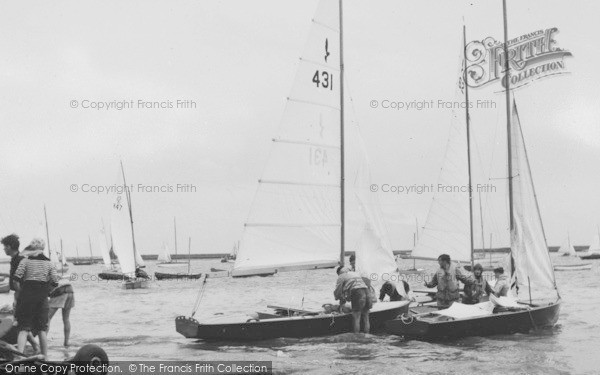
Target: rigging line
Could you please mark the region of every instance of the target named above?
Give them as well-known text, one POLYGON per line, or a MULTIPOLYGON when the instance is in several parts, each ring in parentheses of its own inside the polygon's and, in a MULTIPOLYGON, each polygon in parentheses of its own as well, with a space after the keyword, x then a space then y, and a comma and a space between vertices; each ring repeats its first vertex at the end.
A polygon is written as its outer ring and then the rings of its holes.
POLYGON ((301 307, 302 310, 303 308, 303 307, 305 299, 305 294, 307 282, 308 274, 308 268, 305 272, 305 276, 304 280, 302 296, 301 307))

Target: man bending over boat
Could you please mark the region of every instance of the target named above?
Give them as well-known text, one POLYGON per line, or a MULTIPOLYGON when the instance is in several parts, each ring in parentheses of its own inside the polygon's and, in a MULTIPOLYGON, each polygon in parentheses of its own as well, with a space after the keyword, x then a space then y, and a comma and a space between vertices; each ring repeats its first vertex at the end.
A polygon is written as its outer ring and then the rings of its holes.
POLYGON ((490 295, 494 293, 492 287, 490 286, 485 278, 483 278, 483 268, 481 264, 475 264, 473 268, 473 284, 465 284, 464 291, 463 304, 476 304, 484 301, 482 299, 485 294, 490 295))
POLYGON ((351 301, 353 324, 353 333, 360 333, 361 320, 366 334, 370 331, 369 312, 373 304, 369 295, 369 286, 359 274, 355 272, 350 272, 348 268, 341 266, 337 270, 338 277, 334 294, 335 299, 340 301, 340 311, 347 300, 351 301))
POLYGON ((404 291, 404 295, 399 292, 397 287, 393 282, 387 281, 383 284, 380 290, 379 300, 383 301, 386 295, 389 296, 389 301, 400 301, 407 300, 414 301, 415 299, 414 294, 413 296, 409 285, 406 281, 402 280, 402 286, 404 291))
POLYGON ((425 286, 429 288, 437 287, 436 299, 438 308, 441 309, 449 308, 453 303, 459 301, 459 281, 462 281, 466 285, 473 283, 473 278, 466 275, 461 271, 461 269, 452 264, 450 256, 446 254, 443 254, 438 257, 438 263, 440 267, 433 276, 431 282, 425 282, 425 286))

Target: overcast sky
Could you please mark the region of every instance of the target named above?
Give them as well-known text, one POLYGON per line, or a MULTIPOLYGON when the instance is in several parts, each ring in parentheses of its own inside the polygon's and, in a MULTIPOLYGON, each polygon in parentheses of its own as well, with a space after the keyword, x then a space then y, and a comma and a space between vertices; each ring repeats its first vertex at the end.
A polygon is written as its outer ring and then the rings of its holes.
MULTIPOLYGON (((52 244, 62 237, 68 256, 87 248, 88 235, 92 236, 95 249, 102 218, 107 221, 111 197, 81 192, 82 185, 115 185, 122 158, 129 183, 155 186, 193 184, 196 192, 132 193, 136 239, 142 253, 156 253, 164 241, 173 249, 173 217, 177 216, 180 251, 187 251, 187 237, 192 236, 192 252, 227 252, 239 238, 285 104, 318 0, 203 1, 4 2, 0 4, 0 180, 0 233, 20 232, 27 243, 40 229, 46 204, 52 244), (196 108, 138 109, 138 101, 195 101, 196 108), (81 108, 85 101, 134 101, 134 109, 101 110, 81 108)), ((398 185, 435 184, 444 155, 452 111, 438 108, 420 111, 371 108, 371 101, 455 100, 455 88, 464 21, 467 26, 467 40, 502 39, 502 1, 385 1, 345 0, 345 59, 348 89, 372 164, 373 183, 398 185)), ((600 221, 600 123, 597 22, 600 6, 596 1, 509 0, 509 38, 556 26, 556 44, 574 54, 565 60, 569 74, 540 80, 515 92, 549 245, 561 245, 569 230, 573 244, 588 245, 600 221)), ((494 232, 494 245, 507 245, 505 118, 504 96, 496 86, 471 91, 472 100, 492 100, 497 108, 472 110, 475 182, 496 184, 496 193, 482 194, 485 232, 494 232)), ((433 195, 379 193, 394 249, 411 249, 416 218, 423 226, 433 195)))

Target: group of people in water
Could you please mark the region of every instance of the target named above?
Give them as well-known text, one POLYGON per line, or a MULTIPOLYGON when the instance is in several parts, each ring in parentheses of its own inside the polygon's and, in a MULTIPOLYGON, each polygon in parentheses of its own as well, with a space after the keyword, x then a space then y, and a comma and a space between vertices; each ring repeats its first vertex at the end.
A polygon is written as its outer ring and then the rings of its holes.
POLYGON ((6 254, 11 257, 9 277, 10 290, 14 291, 14 300, 13 304, 14 316, 13 324, 18 330, 17 343, 19 352, 24 352, 27 341, 32 345, 34 351, 39 352, 45 357, 47 356, 47 334, 50 321, 58 309, 62 309, 62 313, 64 328, 64 345, 68 347, 71 327, 69 318, 71 310, 74 306, 74 291, 70 284, 59 284, 61 278, 51 260, 44 255, 45 243, 43 239, 35 238, 21 252, 19 237, 15 234, 11 234, 0 240, 6 254), (35 339, 36 335, 39 339, 39 345, 35 339))
MULTIPOLYGON (((430 281, 423 284, 428 288, 437 288, 436 297, 437 309, 448 309, 453 303, 460 301, 465 304, 476 304, 481 302, 486 295, 500 297, 507 296, 510 289, 510 283, 502 267, 494 268, 496 282, 493 288, 483 276, 483 267, 479 264, 474 265, 472 274, 466 272, 460 267, 452 263, 449 255, 443 254, 438 257, 439 268, 435 273, 430 281), (464 284, 462 302, 459 291, 459 281, 464 284)), ((334 293, 335 299, 340 301, 340 312, 344 311, 345 302, 350 302, 353 319, 353 331, 356 333, 360 332, 362 326, 365 333, 370 332, 369 312, 375 302, 384 300, 387 295, 390 301, 415 300, 409 285, 406 281, 401 281, 402 285, 401 291, 394 283, 388 281, 384 282, 380 290, 378 299, 371 284, 370 278, 357 272, 355 265, 356 258, 352 254, 349 267, 339 266, 337 270, 338 277, 334 293)))

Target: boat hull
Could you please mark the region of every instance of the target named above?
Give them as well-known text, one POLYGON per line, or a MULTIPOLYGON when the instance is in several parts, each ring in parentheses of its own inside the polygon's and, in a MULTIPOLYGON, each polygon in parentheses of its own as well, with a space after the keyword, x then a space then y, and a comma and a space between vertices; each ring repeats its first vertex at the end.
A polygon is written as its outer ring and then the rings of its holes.
POLYGON ((127 276, 122 273, 118 272, 112 272, 108 271, 106 272, 100 272, 98 275, 99 278, 103 280, 131 280, 131 277, 127 276))
MULTIPOLYGON (((249 320, 245 322, 217 324, 202 324, 192 318, 181 316, 176 318, 176 330, 186 338, 191 338, 208 340, 241 341, 263 340, 284 337, 300 338, 331 335, 352 332, 352 313, 348 314, 286 317, 261 320, 249 320)), ((396 318, 399 314, 407 314, 409 302, 403 301, 401 302, 386 302, 378 303, 377 309, 372 310, 369 315, 371 327, 371 331, 377 331, 382 329, 386 321, 396 318)))
POLYGON ((565 265, 555 265, 554 268, 555 271, 574 271, 589 270, 593 267, 591 263, 587 263, 585 264, 565 265))
POLYGON ((75 260, 71 263, 75 266, 86 265, 93 265, 94 263, 94 261, 92 260, 75 260))
POLYGON ((543 306, 534 307, 529 310, 510 311, 497 313, 487 316, 472 318, 433 322, 420 319, 416 317, 404 319, 394 319, 385 323, 386 332, 408 338, 431 341, 473 336, 486 336, 500 334, 527 333, 535 329, 551 327, 557 322, 560 310, 560 301, 554 304, 543 306))
POLYGON ((600 259, 600 254, 592 254, 588 255, 582 255, 581 254, 580 259, 585 260, 596 259, 600 259))
POLYGON ((145 279, 137 279, 133 280, 128 280, 123 283, 123 288, 126 289, 140 289, 147 288, 148 286, 148 281, 145 279))
POLYGON ((154 275, 157 280, 174 279, 197 279, 201 278, 202 274, 202 273, 193 274, 183 273, 169 273, 155 272, 154 275))

